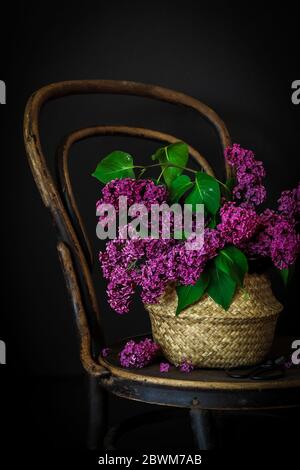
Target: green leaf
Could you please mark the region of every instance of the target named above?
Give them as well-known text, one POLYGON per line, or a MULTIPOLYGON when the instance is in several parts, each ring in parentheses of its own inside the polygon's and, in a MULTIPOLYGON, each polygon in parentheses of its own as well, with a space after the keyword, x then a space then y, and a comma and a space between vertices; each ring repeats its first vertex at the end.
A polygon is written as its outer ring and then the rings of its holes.
POLYGON ((184 194, 191 188, 192 188, 194 184, 191 180, 189 176, 185 175, 181 175, 177 177, 171 182, 170 189, 170 196, 171 202, 178 202, 183 195, 184 194))
POLYGON ((222 271, 226 274, 230 276, 237 284, 241 286, 243 285, 244 277, 248 269, 248 264, 247 259, 243 252, 237 248, 233 246, 229 246, 219 251, 218 255, 215 259, 215 264, 218 269, 222 271))
POLYGON ((127 153, 120 151, 114 151, 100 161, 92 175, 96 178, 101 182, 105 184, 114 179, 119 178, 135 178, 134 169, 133 159, 131 155, 127 153))
POLYGON ((216 216, 212 216, 208 224, 208 228, 210 228, 214 229, 216 226, 217 225, 216 216))
POLYGON ((187 307, 200 299, 204 293, 207 287, 209 280, 208 272, 203 272, 195 285, 191 285, 185 286, 181 285, 176 288, 178 299, 178 304, 176 312, 176 315, 179 315, 180 312, 187 307))
POLYGON ((206 173, 198 172, 195 179, 195 186, 193 190, 187 197, 185 200, 185 203, 193 205, 194 212, 196 208, 196 204, 204 204, 206 209, 210 214, 215 215, 220 207, 220 189, 219 184, 216 179, 206 173))
POLYGON ((174 179, 182 173, 187 163, 189 153, 187 144, 180 142, 176 142, 165 147, 158 149, 152 157, 153 160, 158 160, 161 165, 163 172, 163 176, 166 183, 169 188, 174 179), (173 164, 177 166, 171 167, 173 166, 165 167, 169 164, 173 164))
POLYGON ((218 269, 214 263, 210 270, 210 280, 207 288, 207 292, 210 297, 218 304, 226 310, 228 309, 232 301, 236 288, 236 283, 231 277, 224 273, 224 271, 218 269))
POLYGON ((165 147, 163 147, 158 149, 157 149, 153 155, 151 157, 152 161, 156 161, 160 159, 165 151, 165 147))
POLYGON ((232 192, 233 189, 236 183, 236 181, 234 177, 231 177, 227 179, 225 184, 227 188, 230 191, 228 192, 232 192))
POLYGON ((278 270, 280 274, 284 284, 286 286, 289 284, 294 274, 295 269, 295 265, 292 265, 287 268, 280 270, 278 270))
POLYGON ((226 182, 224 186, 222 184, 221 188, 222 194, 226 199, 228 201, 232 200, 232 195, 233 189, 236 183, 236 181, 234 177, 230 177, 232 178, 227 178, 226 182))

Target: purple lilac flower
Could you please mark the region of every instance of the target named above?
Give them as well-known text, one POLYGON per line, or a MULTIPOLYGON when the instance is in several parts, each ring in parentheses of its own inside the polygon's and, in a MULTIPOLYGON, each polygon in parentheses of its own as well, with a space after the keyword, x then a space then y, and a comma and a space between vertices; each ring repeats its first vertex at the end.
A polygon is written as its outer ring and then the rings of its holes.
POLYGON ((109 215, 106 213, 99 217, 99 222, 105 230, 108 224, 116 223, 116 215, 123 206, 124 211, 133 204, 143 204, 148 209, 150 209, 152 204, 161 204, 166 202, 168 192, 164 185, 156 185, 151 179, 145 179, 137 180, 129 178, 125 178, 123 179, 115 179, 106 184, 102 191, 102 198, 96 202, 96 206, 97 210, 103 204, 111 204, 115 209, 115 214, 109 215), (123 196, 127 198, 126 204, 119 199, 123 196))
POLYGON ((176 261, 175 265, 176 279, 180 284, 186 285, 195 284, 203 271, 207 262, 217 255, 218 251, 223 248, 225 243, 220 234, 217 230, 206 228, 204 232, 204 242, 202 248, 197 250, 188 250, 185 243, 176 246, 175 250, 176 250, 175 257, 176 261))
POLYGON ((259 215, 258 228, 257 234, 252 238, 246 246, 246 250, 250 256, 254 256, 254 257, 258 255, 264 257, 270 257, 270 247, 272 239, 272 231, 275 224, 275 220, 277 220, 277 215, 274 210, 266 209, 263 213, 259 215))
POLYGON ((250 255, 257 256, 257 255, 271 258, 275 266, 281 270, 287 268, 295 262, 300 249, 300 237, 296 231, 294 222, 273 210, 267 209, 259 217, 259 230, 255 237, 251 240, 247 246, 247 250, 250 255))
POLYGON ((168 284, 169 283, 177 280, 177 254, 179 247, 174 239, 164 240, 163 239, 153 240, 155 239, 146 241, 146 255, 144 263, 141 267, 140 285, 142 289, 141 292, 141 297, 144 303, 156 303, 168 284))
MULTIPOLYGON (((128 312, 131 300, 137 287, 141 287, 141 297, 144 303, 156 303, 169 283, 173 281, 186 285, 193 284, 197 281, 204 268, 207 261, 216 255, 218 250, 224 246, 224 241, 217 230, 205 229, 204 244, 200 250, 188 250, 185 242, 173 239, 153 238, 144 239, 138 238, 123 239, 119 230, 119 238, 108 242, 104 251, 99 254, 99 259, 105 279, 109 281, 107 287, 108 300, 112 308, 120 314, 128 312)), ((168 196, 165 186, 156 186, 152 180, 135 180, 126 178, 112 181, 106 185, 102 191, 102 198, 97 204, 102 202, 113 204, 118 211, 118 197, 123 196, 128 196, 128 205, 142 202, 150 209, 151 204, 156 203, 162 204, 168 196)))
POLYGON ((209 229, 205 229, 204 236, 204 243, 202 248, 198 250, 189 250, 184 242, 179 242, 175 243, 174 240, 170 240, 167 251, 158 253, 156 257, 152 257, 146 261, 141 271, 140 284, 142 288, 141 297, 144 303, 156 303, 159 297, 164 291, 168 283, 175 281, 181 284, 186 285, 195 284, 203 271, 207 261, 217 255, 219 249, 223 248, 224 242, 220 234, 217 230, 209 229))
POLYGON ((205 229, 203 247, 198 250, 188 250, 185 242, 172 239, 167 240, 161 239, 142 239, 112 240, 107 243, 105 251, 98 254, 104 277, 109 280, 107 288, 108 300, 112 308, 120 314, 128 312, 131 300, 137 287, 141 287, 141 297, 144 303, 156 303, 169 283, 174 281, 184 285, 195 284, 199 278, 208 260, 217 255, 219 249, 223 248, 225 241, 219 231, 211 229, 205 229))
POLYGON ((291 265, 295 263, 297 255, 300 249, 300 236, 296 232, 294 226, 287 220, 279 220, 275 225, 272 232, 273 237, 270 248, 270 252, 272 260, 275 266, 280 270, 288 268, 291 265))
POLYGON ((124 275, 124 271, 121 267, 119 270, 115 270, 115 278, 108 283, 107 289, 108 301, 112 309, 114 309, 117 313, 122 314, 127 313, 129 310, 131 301, 134 294, 136 285, 131 279, 129 275, 124 275), (118 272, 120 273, 120 277, 118 277, 118 272))
POLYGON ((239 246, 253 235, 257 226, 259 219, 255 211, 250 207, 245 207, 237 206, 235 202, 229 202, 224 204, 220 211, 221 221, 217 228, 226 242, 232 244, 239 246))
POLYGON ((176 278, 179 284, 188 285, 192 285, 196 283, 204 269, 206 258, 204 255, 203 250, 187 250, 184 244, 180 244, 182 245, 178 245, 174 251, 175 261, 176 278))
POLYGON ((175 240, 136 239, 118 240, 118 239, 107 242, 105 251, 98 254, 104 277, 109 280, 107 288, 108 300, 112 308, 121 314, 127 312, 130 306, 130 302, 137 286, 142 287, 142 296, 145 302, 156 300, 162 293, 169 281, 175 279, 174 267, 172 264, 172 248, 175 244, 175 240))
POLYGON ((175 274, 174 266, 172 263, 172 249, 169 253, 160 255, 155 258, 149 258, 141 268, 141 280, 140 284, 142 288, 141 297, 144 303, 152 304, 157 302, 159 297, 162 295, 168 283, 176 279, 175 274))
POLYGON ((105 249, 105 251, 99 253, 99 259, 101 266, 104 278, 109 280, 112 275, 115 266, 119 263, 121 264, 123 261, 123 254, 122 252, 125 242, 124 240, 115 239, 107 242, 105 249))
POLYGON ((101 352, 102 357, 104 357, 104 358, 108 356, 110 354, 111 350, 110 348, 103 348, 101 352))
POLYGON ((142 368, 151 363, 155 358, 157 356, 160 349, 159 345, 152 340, 148 338, 137 343, 133 340, 128 341, 123 349, 120 353, 120 363, 122 367, 129 368, 142 368))
POLYGON ((233 195, 234 199, 244 204, 252 206, 257 206, 264 202, 266 195, 266 191, 264 186, 262 183, 265 176, 265 171, 262 162, 255 160, 253 152, 242 148, 239 144, 233 144, 232 146, 226 148, 224 154, 228 164, 234 168, 236 175, 237 184, 233 190, 233 195))
POLYGON ((156 203, 161 204, 167 200, 167 188, 163 185, 156 185, 151 179, 143 179, 137 180, 129 178, 122 179, 115 179, 106 184, 102 191, 102 197, 96 204, 97 208, 101 203, 112 204, 118 213, 119 205, 119 196, 126 196, 128 206, 138 203, 143 203, 150 210, 151 205, 156 203))
POLYGON ((109 280, 107 287, 108 300, 110 305, 117 313, 122 314, 128 312, 131 300, 135 291, 136 285, 138 284, 140 272, 134 268, 134 263, 143 255, 143 250, 138 246, 142 240, 120 240, 118 239, 109 241, 106 245, 106 248, 104 252, 100 252, 99 259, 102 269, 104 277, 109 280), (129 244, 132 249, 127 248, 129 244))
POLYGON ((184 360, 181 364, 179 368, 181 372, 188 373, 189 373, 194 370, 194 366, 193 365, 190 361, 184 360))
POLYGON ((160 372, 165 373, 169 372, 170 368, 171 367, 169 363, 167 363, 161 362, 160 365, 160 372))
POLYGON ((282 192, 280 197, 278 201, 278 211, 288 219, 295 221, 299 218, 300 214, 300 181, 297 187, 292 190, 287 190, 282 192))

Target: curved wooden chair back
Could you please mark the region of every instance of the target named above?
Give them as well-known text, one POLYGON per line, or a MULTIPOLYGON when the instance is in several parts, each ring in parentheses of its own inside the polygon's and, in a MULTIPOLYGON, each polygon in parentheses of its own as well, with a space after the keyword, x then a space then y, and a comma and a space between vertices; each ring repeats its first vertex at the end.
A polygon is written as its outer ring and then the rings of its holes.
MULTIPOLYGON (((87 234, 74 197, 68 167, 68 156, 71 148, 76 142, 100 135, 124 135, 170 143, 180 140, 171 135, 148 129, 123 126, 97 126, 75 131, 65 138, 57 153, 58 181, 54 180, 47 166, 40 139, 39 123, 41 110, 48 101, 72 95, 87 94, 116 94, 140 96, 185 106, 194 109, 212 125, 216 130, 223 149, 230 144, 230 138, 224 123, 214 111, 201 102, 189 96, 179 92, 157 86, 125 81, 101 80, 82 80, 55 83, 40 89, 30 97, 26 107, 24 121, 24 141, 29 162, 35 181, 45 205, 50 211, 57 229, 58 237, 57 249, 75 314, 80 340, 82 365, 92 375, 105 375, 106 371, 98 364, 96 359, 97 349, 94 344, 104 344, 103 334, 100 322, 100 313, 91 274, 93 258, 87 234)), ((212 168, 203 156, 189 145, 190 154, 208 174, 214 175, 212 168)), ((230 177, 230 169, 226 165, 226 174, 230 177)))

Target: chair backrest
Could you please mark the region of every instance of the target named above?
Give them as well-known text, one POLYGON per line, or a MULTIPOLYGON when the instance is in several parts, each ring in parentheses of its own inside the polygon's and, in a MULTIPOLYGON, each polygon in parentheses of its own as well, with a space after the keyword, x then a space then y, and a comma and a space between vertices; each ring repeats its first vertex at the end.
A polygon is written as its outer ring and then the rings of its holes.
MULTIPOLYGON (((41 109, 48 101, 71 95, 104 93, 141 96, 193 108, 202 116, 211 123, 217 132, 221 144, 223 148, 230 145, 230 138, 224 123, 214 111, 199 101, 185 94, 157 86, 125 81, 101 80, 82 80, 55 83, 40 89, 30 97, 26 107, 24 121, 24 140, 27 154, 34 178, 44 203, 51 213, 58 233, 58 242, 57 247, 64 274, 73 305, 81 343, 81 357, 84 367, 90 373, 98 375, 104 371, 95 361, 96 349, 92 348, 94 343, 99 344, 104 341, 101 328, 99 308, 91 275, 92 262, 93 258, 89 242, 82 219, 78 210, 73 192, 68 169, 68 156, 71 148, 76 142, 96 136, 103 135, 127 135, 170 143, 180 140, 171 135, 148 129, 120 126, 99 126, 78 130, 72 133, 64 140, 57 153, 58 181, 54 180, 47 166, 40 139, 39 122, 41 109)), ((204 171, 213 175, 213 170, 204 157, 196 150, 189 145, 190 155, 200 164, 204 171)), ((226 165, 226 174, 230 177, 230 169, 226 165)))

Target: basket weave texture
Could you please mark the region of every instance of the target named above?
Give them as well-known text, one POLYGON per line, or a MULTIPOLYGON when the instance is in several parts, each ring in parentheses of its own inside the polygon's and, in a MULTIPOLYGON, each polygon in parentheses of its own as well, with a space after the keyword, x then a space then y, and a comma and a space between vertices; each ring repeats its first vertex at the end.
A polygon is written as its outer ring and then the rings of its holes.
POLYGON ((156 342, 160 345, 165 356, 172 364, 179 365, 185 360, 190 361, 194 366, 216 368, 234 367, 244 365, 251 365, 261 362, 269 351, 272 344, 277 318, 283 307, 273 295, 268 278, 262 274, 246 274, 243 289, 238 289, 232 303, 227 311, 223 309, 212 300, 207 294, 199 301, 181 312, 177 317, 175 313, 178 301, 175 287, 169 286, 157 304, 145 306, 150 315, 153 337, 156 342))

